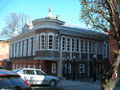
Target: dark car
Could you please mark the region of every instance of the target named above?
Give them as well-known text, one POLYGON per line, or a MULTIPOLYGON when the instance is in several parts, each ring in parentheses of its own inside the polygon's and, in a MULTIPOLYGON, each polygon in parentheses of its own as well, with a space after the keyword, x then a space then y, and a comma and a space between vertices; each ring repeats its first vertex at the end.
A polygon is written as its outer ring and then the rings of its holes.
POLYGON ((20 78, 20 76, 16 73, 6 70, 0 70, 0 90, 31 90, 31 87, 28 81, 26 81, 20 78))

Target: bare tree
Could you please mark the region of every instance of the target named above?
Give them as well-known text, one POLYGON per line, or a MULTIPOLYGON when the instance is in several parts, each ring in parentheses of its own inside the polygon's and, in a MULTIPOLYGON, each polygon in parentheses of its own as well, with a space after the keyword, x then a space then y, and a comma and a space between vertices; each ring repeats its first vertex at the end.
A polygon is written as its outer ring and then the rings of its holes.
POLYGON ((30 20, 30 17, 29 16, 22 13, 18 14, 16 13, 12 13, 7 17, 5 23, 6 21, 6 25, 3 29, 1 33, 2 38, 7 39, 13 37, 15 35, 17 35, 21 33, 22 31, 22 29, 27 20, 30 20))
POLYGON ((115 52, 114 60, 113 58, 113 63, 111 64, 109 69, 103 74, 101 82, 101 89, 104 90, 113 90, 114 86, 115 87, 117 79, 116 79, 112 77, 118 70, 120 63, 120 6, 119 8, 120 4, 120 0, 80 0, 81 8, 81 16, 80 16, 82 21, 86 23, 86 25, 90 25, 96 30, 100 30, 105 32, 108 33, 109 36, 116 41, 118 49, 113 51, 114 54, 115 52))

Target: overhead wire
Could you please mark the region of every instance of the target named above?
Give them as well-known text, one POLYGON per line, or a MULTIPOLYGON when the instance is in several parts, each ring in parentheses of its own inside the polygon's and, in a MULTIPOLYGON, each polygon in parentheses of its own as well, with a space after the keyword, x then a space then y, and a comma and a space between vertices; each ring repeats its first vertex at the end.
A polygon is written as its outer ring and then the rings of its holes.
POLYGON ((7 2, 5 2, 5 3, 0 9, 0 13, 2 11, 9 2, 11 0, 7 0, 7 2))

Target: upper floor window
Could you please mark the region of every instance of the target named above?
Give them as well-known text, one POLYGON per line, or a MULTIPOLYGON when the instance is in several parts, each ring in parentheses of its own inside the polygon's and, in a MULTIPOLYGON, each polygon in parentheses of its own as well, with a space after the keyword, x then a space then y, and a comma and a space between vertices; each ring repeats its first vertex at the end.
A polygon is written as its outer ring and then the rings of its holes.
POLYGON ((93 51, 92 49, 94 55, 96 52, 96 44, 93 40, 92 47, 93 51))
POLYGON ((88 42, 89 41, 85 40, 85 50, 86 54, 88 50, 88 42))
POLYGON ((62 37, 62 50, 65 51, 65 37, 62 37))
POLYGON ((72 51, 75 51, 75 39, 72 39, 72 51))
POLYGON ((67 51, 70 51, 70 38, 67 38, 67 51))
POLYGON ((84 42, 85 41, 81 40, 81 52, 83 52, 84 48, 84 42))
POLYGON ((93 52, 92 51, 92 43, 93 42, 89 41, 89 53, 93 52))
POLYGON ((40 44, 40 49, 43 49, 41 50, 45 49, 45 38, 46 34, 45 33, 41 33, 40 38, 41 43, 40 44))
POLYGON ((102 47, 103 50, 102 51, 104 58, 108 58, 108 44, 105 42, 103 45, 103 49, 102 47))
POLYGON ((97 54, 102 54, 102 43, 98 42, 97 45, 97 54))
POLYGON ((52 33, 48 33, 48 48, 49 50, 53 50, 54 42, 54 34, 52 33))
POLYGON ((59 40, 58 36, 55 36, 55 50, 58 50, 59 46, 59 40))
POLYGON ((77 52, 81 51, 79 49, 80 44, 79 39, 77 39, 77 43, 76 50, 77 52))

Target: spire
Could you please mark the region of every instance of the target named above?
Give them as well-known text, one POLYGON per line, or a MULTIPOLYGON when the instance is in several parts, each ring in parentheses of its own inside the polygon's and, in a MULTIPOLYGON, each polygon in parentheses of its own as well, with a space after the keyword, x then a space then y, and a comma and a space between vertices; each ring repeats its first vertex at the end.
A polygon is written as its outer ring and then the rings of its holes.
POLYGON ((52 10, 49 6, 48 11, 49 11, 47 16, 45 17, 50 19, 53 18, 52 10))
POLYGON ((49 8, 49 12, 51 12, 52 11, 50 7, 49 8))

